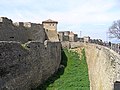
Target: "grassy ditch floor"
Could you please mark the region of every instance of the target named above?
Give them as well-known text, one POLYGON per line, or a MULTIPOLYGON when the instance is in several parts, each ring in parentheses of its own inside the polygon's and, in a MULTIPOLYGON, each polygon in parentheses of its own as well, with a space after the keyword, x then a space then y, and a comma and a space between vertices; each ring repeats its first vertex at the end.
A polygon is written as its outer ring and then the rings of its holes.
POLYGON ((60 68, 56 74, 51 77, 42 85, 36 89, 34 90, 90 90, 90 84, 88 74, 88 69, 86 61, 85 51, 83 48, 82 53, 82 54, 80 57, 76 52, 69 50, 66 49, 62 51, 62 63, 61 61, 62 67, 64 64, 64 67, 60 68))

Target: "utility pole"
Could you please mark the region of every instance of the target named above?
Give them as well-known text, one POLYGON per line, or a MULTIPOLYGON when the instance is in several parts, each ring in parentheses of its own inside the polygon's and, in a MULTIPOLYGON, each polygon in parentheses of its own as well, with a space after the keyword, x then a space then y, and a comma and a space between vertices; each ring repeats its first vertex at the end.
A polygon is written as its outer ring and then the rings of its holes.
POLYGON ((81 30, 80 33, 80 37, 81 39, 82 32, 81 30))

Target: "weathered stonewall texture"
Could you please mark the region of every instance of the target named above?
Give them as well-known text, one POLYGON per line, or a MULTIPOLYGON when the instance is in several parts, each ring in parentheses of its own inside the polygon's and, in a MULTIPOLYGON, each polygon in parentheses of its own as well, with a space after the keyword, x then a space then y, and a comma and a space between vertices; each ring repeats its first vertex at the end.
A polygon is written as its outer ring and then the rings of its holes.
POLYGON ((5 17, 0 17, 0 41, 17 41, 23 43, 25 43, 29 41, 38 41, 43 43, 46 37, 45 36, 45 32, 43 28, 42 24, 39 24, 27 22, 17 22, 13 24, 12 20, 5 17))
POLYGON ((120 81, 120 56, 115 52, 114 51, 102 46, 95 45, 91 45, 89 44, 85 46, 86 50, 87 61, 88 61, 89 74, 91 85, 91 90, 113 90, 114 88, 114 84, 116 81, 120 81))
POLYGON ((29 42, 25 44, 24 45, 16 42, 0 42, 0 90, 30 90, 30 89, 35 87, 42 83, 44 81, 50 76, 58 69, 61 59, 61 44, 58 42, 53 42, 45 41, 45 43, 44 44, 39 42, 29 42))
MULTIPOLYGON (((87 60, 88 67, 89 73, 90 84, 91 88, 90 90, 114 90, 114 84, 116 81, 120 81, 120 58, 119 54, 118 54, 112 50, 111 50, 108 48, 103 46, 92 44, 87 43, 85 44, 86 43, 72 42, 64 42, 62 43, 63 47, 69 47, 73 48, 77 47, 77 51, 80 53, 81 48, 85 48, 87 60)), ((117 90, 119 90, 118 88, 117 90)))
POLYGON ((57 23, 59 22, 52 22, 52 26, 50 22, 45 22, 45 25, 43 24, 39 24, 28 22, 19 22, 13 23, 12 20, 5 17, 0 17, 0 90, 28 90, 37 86, 42 83, 56 71, 57 71, 58 68, 61 60, 61 44, 59 41, 57 33, 57 23), (53 33, 51 32, 49 32, 49 33, 45 31, 46 29, 47 28, 48 31, 52 29, 53 33), (46 27, 47 24, 49 27, 46 27))

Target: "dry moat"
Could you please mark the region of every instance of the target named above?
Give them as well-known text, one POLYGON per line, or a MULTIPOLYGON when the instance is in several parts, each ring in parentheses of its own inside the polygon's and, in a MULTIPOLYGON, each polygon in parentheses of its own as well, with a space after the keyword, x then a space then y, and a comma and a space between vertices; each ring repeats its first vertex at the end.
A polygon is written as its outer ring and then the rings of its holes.
POLYGON ((62 52, 61 68, 59 68, 57 72, 44 83, 36 89, 33 90, 90 90, 90 84, 88 74, 88 69, 86 61, 86 58, 84 48, 82 51, 81 49, 81 54, 76 53, 75 51, 71 50, 64 49, 62 52))

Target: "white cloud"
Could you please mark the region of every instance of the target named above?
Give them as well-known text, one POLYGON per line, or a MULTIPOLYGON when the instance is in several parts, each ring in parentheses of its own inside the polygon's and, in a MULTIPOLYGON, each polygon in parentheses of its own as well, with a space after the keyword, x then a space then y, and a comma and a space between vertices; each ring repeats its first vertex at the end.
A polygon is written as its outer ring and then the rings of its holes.
POLYGON ((65 12, 63 12, 61 11, 65 9, 65 7, 62 8, 61 2, 63 4, 61 0, 58 6, 60 7, 55 6, 55 7, 52 8, 59 8, 62 10, 58 11, 51 11, 53 10, 47 11, 46 11, 45 7, 44 9, 44 5, 40 5, 43 4, 47 4, 45 5, 47 8, 51 8, 52 4, 53 1, 53 7, 57 2, 57 5, 59 1, 52 0, 50 5, 48 1, 48 0, 17 0, 3 0, 0 2, 4 2, 11 3, 18 5, 25 4, 27 5, 23 7, 21 7, 22 9, 21 11, 20 8, 13 9, 11 16, 14 15, 19 18, 24 19, 24 18, 26 19, 30 17, 33 17, 33 21, 35 21, 34 18, 38 17, 39 18, 52 18, 60 21, 61 22, 73 24, 84 23, 93 23, 98 22, 96 23, 107 22, 111 21, 116 18, 114 17, 119 17, 120 13, 109 13, 108 11, 116 5, 116 1, 114 0, 75 0, 77 1, 69 0, 65 1, 66 6, 70 8, 65 12), (28 3, 30 7, 31 5, 31 8, 27 6, 28 3), (29 17, 25 17, 28 16, 30 16, 29 17), (49 5, 51 6, 46 6, 49 5), (44 1, 44 3, 42 2, 44 1))
MULTIPOLYGON (((118 0, 73 0, 62 0, 58 1, 54 0, 48 1, 50 0, 1 0, 0 6, 1 4, 0 11, 1 9, 0 15, 9 17, 10 18, 14 21, 25 21, 38 22, 38 23, 49 18, 56 20, 59 22, 59 26, 58 26, 60 30, 74 30, 75 32, 79 31, 80 28, 85 29, 84 32, 84 34, 88 32, 92 35, 92 31, 96 33, 97 33, 96 29, 97 30, 99 29, 98 33, 93 36, 99 36, 99 33, 101 33, 106 32, 107 27, 109 26, 111 22, 120 18, 120 12, 118 7, 117 9, 117 5, 119 8, 118 0), (89 28, 89 29, 82 26, 83 24, 91 26, 92 25, 94 26, 89 28), (101 26, 104 25, 109 25, 100 29, 98 27, 99 26, 103 27, 101 26), (101 32, 100 31, 100 30, 104 30, 101 32), (5 4, 6 2, 7 6, 5 4)), ((101 35, 100 36, 101 38, 101 35)))
POLYGON ((106 2, 102 0, 92 0, 92 3, 90 0, 86 3, 85 4, 84 2, 82 6, 76 6, 73 8, 71 8, 71 10, 64 13, 53 13, 49 15, 57 18, 59 15, 59 20, 60 18, 63 22, 70 23, 76 23, 74 24, 79 23, 89 23, 94 22, 92 23, 99 22, 104 22, 111 21, 111 18, 112 20, 115 16, 114 15, 116 14, 110 13, 107 11, 109 10, 113 7, 115 6, 115 2, 111 1, 113 2, 106 2))

